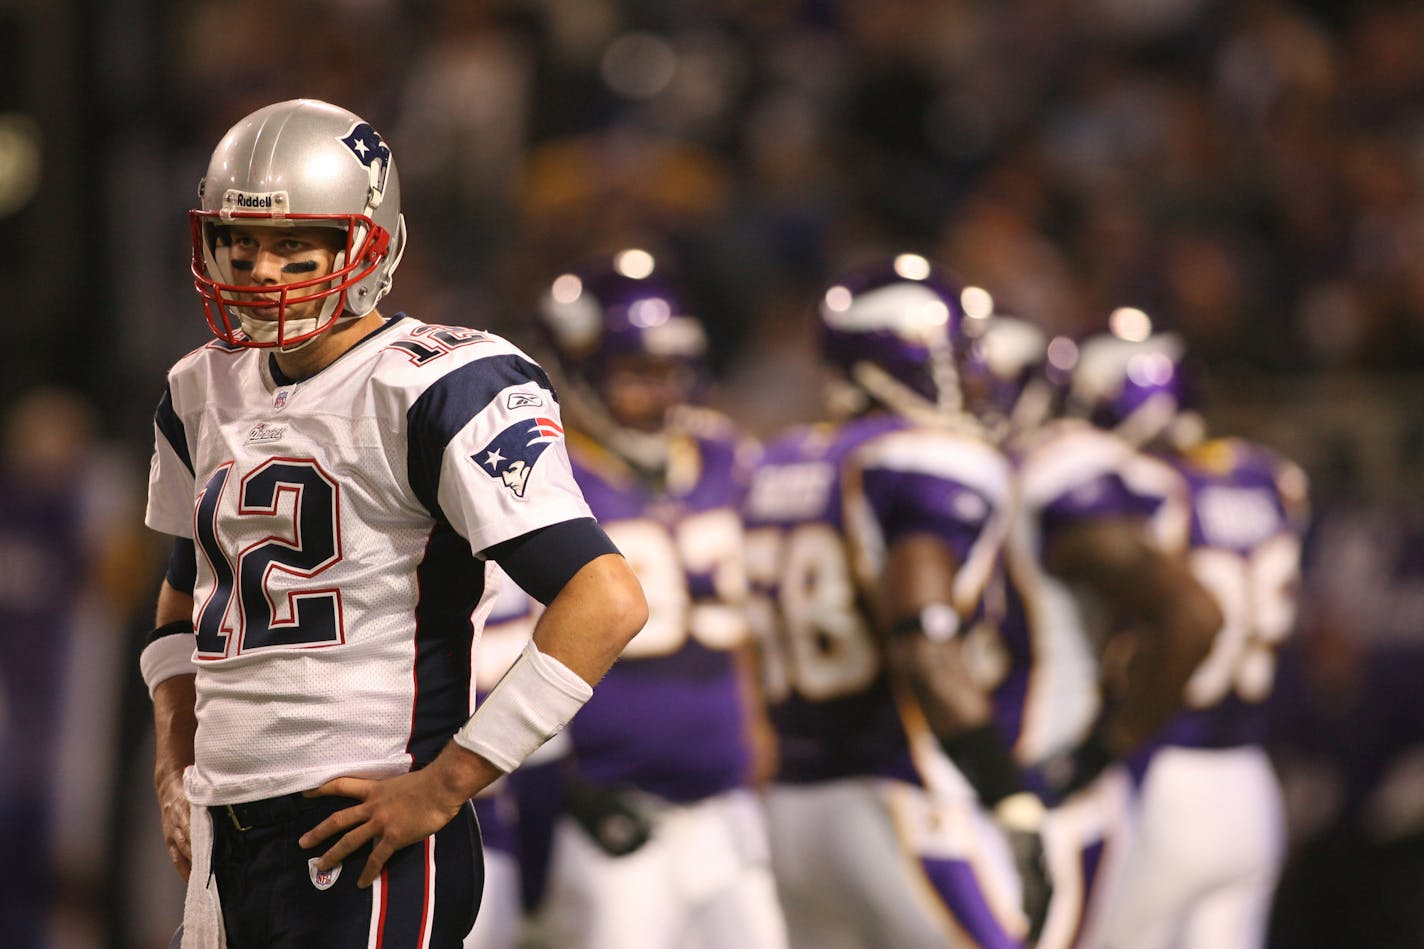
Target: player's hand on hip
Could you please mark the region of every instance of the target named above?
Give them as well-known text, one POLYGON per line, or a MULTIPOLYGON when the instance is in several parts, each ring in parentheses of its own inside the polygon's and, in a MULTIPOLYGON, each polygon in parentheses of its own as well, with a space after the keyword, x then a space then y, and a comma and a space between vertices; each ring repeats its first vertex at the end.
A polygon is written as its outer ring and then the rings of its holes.
POLYGON ((395 852, 438 831, 456 815, 465 800, 445 801, 428 768, 386 779, 376 780, 349 777, 337 778, 309 792, 307 796, 338 796, 356 799, 361 803, 333 813, 299 839, 300 846, 309 850, 339 833, 343 835, 318 859, 318 869, 330 870, 368 842, 374 846, 358 880, 358 886, 364 888, 371 885, 395 852))
POLYGON ((182 770, 156 778, 155 785, 166 847, 171 861, 186 883, 190 874, 192 857, 191 846, 191 807, 184 790, 182 770))
POLYGON ((329 870, 368 842, 374 846, 358 881, 360 888, 371 886, 393 853, 430 835, 445 826, 475 794, 502 773, 483 758, 451 742, 431 764, 419 770, 389 778, 377 780, 348 777, 334 779, 309 792, 306 796, 342 796, 361 802, 332 814, 300 838, 299 845, 308 850, 339 833, 344 835, 317 860, 318 869, 329 870))

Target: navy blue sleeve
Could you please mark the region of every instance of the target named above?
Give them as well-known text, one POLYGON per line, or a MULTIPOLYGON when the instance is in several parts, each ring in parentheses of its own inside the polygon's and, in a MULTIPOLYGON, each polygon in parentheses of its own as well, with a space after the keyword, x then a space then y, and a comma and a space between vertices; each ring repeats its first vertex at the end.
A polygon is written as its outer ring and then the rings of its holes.
POLYGON ((190 538, 175 538, 165 577, 170 586, 179 591, 191 595, 194 591, 196 579, 196 561, 195 542, 190 538))
POLYGON ((620 552, 594 518, 579 518, 550 525, 500 543, 483 551, 486 558, 495 562, 523 589, 542 604, 548 605, 578 571, 589 562, 604 554, 620 552))
POLYGON ((173 405, 171 387, 166 387, 155 413, 155 424, 157 428, 189 471, 194 471, 189 452, 184 425, 175 412, 173 405))
POLYGON ((407 413, 408 431, 407 458, 408 476, 413 490, 430 513, 437 518, 442 517, 437 502, 441 464, 446 447, 454 436, 506 388, 533 381, 548 392, 551 399, 557 400, 551 383, 540 366, 518 355, 500 355, 477 360, 451 371, 436 381, 418 397, 407 413))

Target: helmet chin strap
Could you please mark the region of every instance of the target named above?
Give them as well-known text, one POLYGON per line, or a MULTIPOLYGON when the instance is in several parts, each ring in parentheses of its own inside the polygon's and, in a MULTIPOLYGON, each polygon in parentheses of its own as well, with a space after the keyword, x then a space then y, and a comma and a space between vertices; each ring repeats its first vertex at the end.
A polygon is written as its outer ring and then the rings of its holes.
POLYGON ((670 439, 665 431, 645 432, 628 428, 613 422, 606 438, 607 446, 638 470, 651 474, 659 474, 667 468, 671 456, 670 439))
POLYGON ((899 381, 879 366, 869 362, 857 362, 850 368, 853 382, 873 399, 900 416, 916 424, 931 427, 977 427, 977 423, 962 410, 948 409, 930 401, 899 381))
POLYGON ((1145 446, 1164 433, 1178 414, 1177 398, 1166 392, 1159 391, 1153 393, 1114 428, 1113 432, 1135 448, 1145 446))
POLYGON ((667 470, 671 453, 671 441, 666 431, 647 432, 630 428, 619 423, 609 411, 593 387, 580 377, 567 374, 561 385, 573 392, 577 397, 563 400, 565 415, 588 435, 642 474, 651 477, 660 477, 667 470))
POLYGON ((825 399, 828 410, 835 421, 842 421, 858 416, 870 408, 872 401, 865 389, 837 376, 828 380, 825 385, 825 399))
POLYGON ((1011 438, 1037 430, 1052 416, 1054 395, 1051 385, 1043 379, 1036 378, 1029 381, 1024 387, 1009 416, 1006 437, 1011 438))
MULTIPOLYGON (((322 310, 318 316, 284 321, 285 336, 301 336, 312 332, 325 323, 340 301, 338 294, 324 301, 322 310)), ((278 322, 258 319, 254 314, 244 310, 239 313, 239 321, 245 333, 256 342, 275 342, 278 337, 278 322)), ((296 352, 316 341, 321 333, 294 343, 285 343, 275 347, 282 352, 296 352)), ((360 318, 349 314, 344 314, 331 322, 331 326, 360 318)))

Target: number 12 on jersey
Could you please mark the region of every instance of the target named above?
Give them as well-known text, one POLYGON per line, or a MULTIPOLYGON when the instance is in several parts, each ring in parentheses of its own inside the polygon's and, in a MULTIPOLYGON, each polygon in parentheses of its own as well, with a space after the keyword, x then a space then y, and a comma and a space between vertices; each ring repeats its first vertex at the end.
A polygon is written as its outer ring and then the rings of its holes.
POLYGON ((339 485, 312 459, 272 458, 242 477, 236 488, 236 513, 222 518, 223 500, 235 467, 230 462, 215 470, 199 493, 195 513, 195 540, 213 575, 213 586, 199 609, 196 625, 197 649, 200 658, 224 658, 259 649, 328 645, 345 641, 339 588, 306 587, 287 590, 282 597, 273 596, 272 579, 276 573, 312 580, 341 559, 339 485))

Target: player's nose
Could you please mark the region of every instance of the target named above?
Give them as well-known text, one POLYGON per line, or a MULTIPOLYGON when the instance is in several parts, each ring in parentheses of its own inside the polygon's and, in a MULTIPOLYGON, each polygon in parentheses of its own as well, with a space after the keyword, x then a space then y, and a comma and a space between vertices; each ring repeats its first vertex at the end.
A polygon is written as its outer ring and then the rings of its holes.
POLYGON ((278 254, 264 248, 259 250, 254 257, 251 273, 254 283, 266 285, 278 283, 285 260, 278 254))

